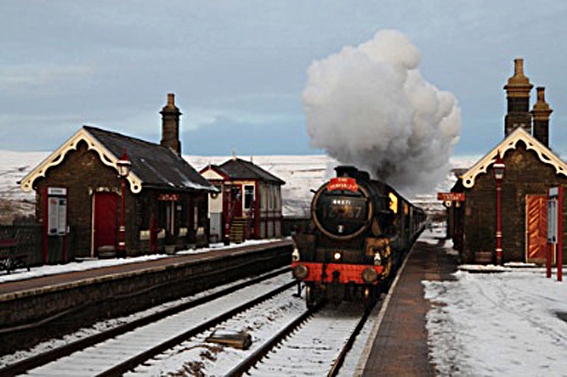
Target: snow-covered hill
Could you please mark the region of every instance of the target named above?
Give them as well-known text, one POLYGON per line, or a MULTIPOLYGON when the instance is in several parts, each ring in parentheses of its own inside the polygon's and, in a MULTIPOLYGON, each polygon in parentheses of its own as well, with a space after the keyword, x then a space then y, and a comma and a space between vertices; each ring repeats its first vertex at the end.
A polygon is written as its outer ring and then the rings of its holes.
MULTIPOLYGON (((285 216, 305 216, 308 212, 313 190, 317 189, 323 182, 334 174, 333 169, 337 162, 326 155, 275 155, 267 156, 239 157, 246 160, 250 160, 286 182, 282 189, 282 196, 285 216)), ((32 214, 35 193, 24 193, 20 188, 17 182, 21 179, 48 156, 50 152, 24 152, 0 151, 0 209, 6 218, 9 211, 13 210, 22 215, 32 214)), ((434 191, 421 193, 409 198, 429 211, 437 211, 442 210, 441 204, 437 201, 436 193, 440 191, 448 191, 455 181, 455 175, 449 171, 445 182, 440 182, 434 191)), ((210 164, 220 164, 230 158, 230 156, 183 156, 195 169, 199 170, 210 164)), ((451 163, 454 169, 466 168, 472 165, 478 157, 461 157, 452 159, 451 163)))

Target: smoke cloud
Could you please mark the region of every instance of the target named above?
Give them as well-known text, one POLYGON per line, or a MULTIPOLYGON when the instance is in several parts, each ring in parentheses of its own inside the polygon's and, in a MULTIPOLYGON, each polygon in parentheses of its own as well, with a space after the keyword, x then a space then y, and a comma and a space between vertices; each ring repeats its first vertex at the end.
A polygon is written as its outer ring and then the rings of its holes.
POLYGON ((461 111, 454 96, 448 92, 440 90, 423 79, 419 71, 420 53, 407 36, 396 30, 385 30, 377 33, 374 38, 356 47, 345 46, 341 52, 312 63, 307 72, 307 84, 303 94, 303 100, 308 132, 313 147, 323 149, 342 164, 351 164, 368 171, 375 178, 385 181, 406 195, 429 192, 440 182, 444 181, 450 168, 449 159, 459 138, 461 126, 461 111))

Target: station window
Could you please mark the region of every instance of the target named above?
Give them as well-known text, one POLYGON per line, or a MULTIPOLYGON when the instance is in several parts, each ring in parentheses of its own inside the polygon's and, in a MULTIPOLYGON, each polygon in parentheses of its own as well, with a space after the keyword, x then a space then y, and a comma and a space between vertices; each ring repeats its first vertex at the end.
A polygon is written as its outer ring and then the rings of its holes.
POLYGON ((269 200, 268 205, 268 209, 273 209, 275 204, 275 198, 274 187, 270 185, 269 187, 268 185, 269 194, 268 198, 269 200))
POLYGON ((254 200, 254 186, 252 185, 245 185, 244 188, 244 208, 246 209, 250 209, 254 200))

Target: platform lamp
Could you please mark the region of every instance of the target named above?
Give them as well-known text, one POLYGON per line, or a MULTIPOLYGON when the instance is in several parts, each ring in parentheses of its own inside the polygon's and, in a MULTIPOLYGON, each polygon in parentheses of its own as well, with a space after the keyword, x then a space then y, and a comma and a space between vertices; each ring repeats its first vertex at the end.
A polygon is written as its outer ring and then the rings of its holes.
POLYGON ((502 246, 502 183, 506 166, 498 150, 497 154, 496 159, 493 165, 493 176, 496 182, 496 251, 496 264, 501 266, 503 253, 502 246))
POLYGON ((118 252, 117 256, 121 258, 126 258, 125 229, 125 199, 126 183, 126 179, 130 172, 131 168, 131 163, 129 160, 127 153, 126 148, 124 148, 121 158, 116 162, 118 173, 121 180, 121 190, 122 194, 121 201, 121 220, 119 229, 119 233, 118 252))

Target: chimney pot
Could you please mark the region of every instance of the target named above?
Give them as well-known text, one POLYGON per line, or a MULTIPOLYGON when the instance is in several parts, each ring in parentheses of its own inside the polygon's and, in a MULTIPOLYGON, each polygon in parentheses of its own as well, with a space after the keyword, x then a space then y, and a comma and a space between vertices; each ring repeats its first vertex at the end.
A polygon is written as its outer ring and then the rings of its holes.
POLYGON ((523 58, 518 58, 514 60, 515 64, 515 75, 519 76, 523 76, 524 75, 523 70, 523 58))
POLYGON ((512 132, 515 128, 520 127, 524 128, 530 135, 532 131, 532 120, 530 112, 530 92, 533 87, 528 78, 524 75, 523 58, 516 58, 514 61, 514 75, 509 78, 504 88, 507 94, 508 110, 505 119, 505 125, 504 132, 505 136, 512 132))
POLYGON ((533 136, 543 144, 547 147, 549 146, 549 127, 550 115, 553 111, 550 107, 545 101, 545 87, 537 87, 537 100, 533 107, 531 113, 533 117, 533 136))
POLYGON ((540 102, 545 102, 545 87, 538 87, 536 88, 537 92, 537 101, 540 102))
POLYGON ((181 113, 174 103, 174 93, 168 93, 167 98, 167 103, 160 112, 162 116, 162 138, 160 142, 161 146, 166 146, 174 150, 179 155, 181 155, 181 144, 179 140, 179 120, 181 113))

